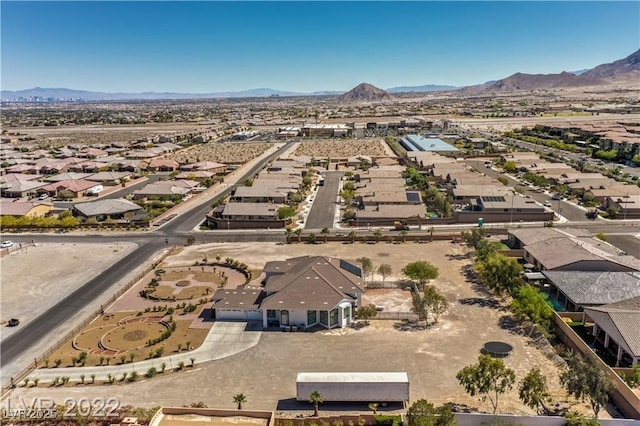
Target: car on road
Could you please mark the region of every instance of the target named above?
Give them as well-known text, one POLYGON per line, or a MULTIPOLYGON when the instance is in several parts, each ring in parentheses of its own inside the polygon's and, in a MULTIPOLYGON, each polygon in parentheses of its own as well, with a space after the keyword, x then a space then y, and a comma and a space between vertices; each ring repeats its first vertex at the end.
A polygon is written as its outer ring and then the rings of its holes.
POLYGON ((41 194, 38 198, 38 200, 45 200, 49 197, 48 194, 41 194))
POLYGON ((542 204, 546 207, 551 207, 552 205, 551 201, 547 201, 549 200, 546 201, 542 204))
POLYGON ((7 240, 8 241, 4 241, 0 242, 0 248, 8 248, 13 246, 15 244, 11 241, 7 240))
POLYGON ((557 193, 555 193, 552 197, 553 200, 561 200, 562 198, 561 194, 557 193))
POLYGON ((8 326, 10 327, 14 327, 19 325, 19 320, 15 318, 11 318, 8 322, 8 326))

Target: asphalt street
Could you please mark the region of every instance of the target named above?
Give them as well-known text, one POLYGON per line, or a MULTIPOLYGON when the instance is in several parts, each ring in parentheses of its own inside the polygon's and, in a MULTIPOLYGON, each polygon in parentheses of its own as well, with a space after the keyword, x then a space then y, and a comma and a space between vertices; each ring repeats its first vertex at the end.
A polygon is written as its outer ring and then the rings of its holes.
POLYGON ((320 230, 326 227, 330 229, 334 227, 334 219, 337 195, 339 190, 340 179, 345 173, 338 171, 327 171, 322 174, 325 176, 324 185, 319 187, 314 201, 310 211, 305 225, 305 229, 309 229, 320 230))

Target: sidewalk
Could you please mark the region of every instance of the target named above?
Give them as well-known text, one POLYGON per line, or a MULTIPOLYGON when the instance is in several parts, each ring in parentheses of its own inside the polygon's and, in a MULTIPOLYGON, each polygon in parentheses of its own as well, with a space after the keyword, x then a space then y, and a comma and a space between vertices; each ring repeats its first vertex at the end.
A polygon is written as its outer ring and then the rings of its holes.
POLYGON ((31 372, 27 377, 31 379, 38 378, 41 383, 52 383, 56 378, 69 377, 71 382, 77 382, 81 381, 80 375, 84 375, 86 384, 91 381, 91 375, 95 374, 95 381, 107 381, 110 374, 119 380, 125 373, 129 374, 135 371, 142 376, 152 367, 160 371, 163 363, 168 371, 178 368, 180 362, 183 362, 185 367, 191 365, 191 358, 195 359, 196 364, 225 358, 244 351, 258 344, 262 331, 261 324, 242 322, 215 322, 202 345, 194 350, 162 357, 106 366, 96 366, 53 368, 40 368, 31 372))

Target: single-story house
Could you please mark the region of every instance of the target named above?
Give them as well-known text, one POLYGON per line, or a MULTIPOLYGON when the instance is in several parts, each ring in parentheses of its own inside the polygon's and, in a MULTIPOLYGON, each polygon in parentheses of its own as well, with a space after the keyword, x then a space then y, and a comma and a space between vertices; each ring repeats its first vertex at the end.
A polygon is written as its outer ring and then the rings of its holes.
POLYGON ((180 171, 203 171, 212 173, 217 174, 224 173, 227 168, 226 164, 208 161, 204 161, 193 163, 180 165, 180 171))
POLYGON ((613 247, 603 242, 592 244, 577 238, 566 237, 547 240, 524 246, 524 259, 535 266, 539 270, 593 271, 627 272, 640 271, 640 260, 632 256, 622 255, 613 247))
POLYGON ((2 197, 13 198, 18 198, 31 196, 35 196, 38 189, 45 186, 47 183, 36 181, 27 181, 15 180, 15 181, 4 183, 0 185, 0 193, 2 197))
POLYGON ((285 220, 278 218, 278 209, 284 205, 269 203, 246 203, 232 202, 215 208, 207 215, 206 219, 209 226, 221 229, 269 228, 281 228, 285 226, 285 220))
POLYGON ((613 303, 633 297, 640 296, 640 272, 613 272, 591 271, 552 271, 548 270, 542 272, 549 282, 549 294, 561 303, 566 311, 578 311, 588 307, 598 306, 613 303))
POLYGON ((240 288, 235 291, 221 289, 216 292, 213 299, 214 303, 212 307, 216 319, 237 320, 261 319, 264 328, 275 327, 294 327, 304 329, 316 326, 328 329, 345 327, 352 323, 355 309, 361 305, 361 297, 364 290, 361 266, 343 260, 322 256, 309 257, 305 256, 284 261, 268 262, 264 269, 266 276, 263 289, 240 288))
POLYGON ((51 183, 36 190, 40 194, 47 194, 53 196, 60 196, 63 191, 70 194, 74 198, 80 197, 86 195, 95 195, 104 190, 103 185, 98 183, 83 179, 74 180, 70 179, 51 183))
POLYGON ((172 180, 171 184, 165 184, 159 183, 149 184, 140 189, 133 192, 133 199, 158 199, 166 196, 170 197, 177 196, 184 198, 193 191, 191 190, 193 189, 175 185, 172 180))
POLYGON ((11 216, 20 217, 24 216, 41 217, 46 215, 54 210, 53 204, 45 202, 17 201, 0 201, 0 216, 11 216))
POLYGON ((165 159, 154 159, 149 162, 147 169, 150 171, 167 172, 172 172, 178 170, 179 164, 175 160, 165 159))
POLYGON ((86 179, 90 181, 99 182, 106 186, 114 186, 119 184, 127 180, 131 176, 131 172, 100 172, 92 175, 86 178, 86 179))
POLYGON ((609 304, 596 307, 585 308, 584 312, 585 316, 591 319, 594 324, 592 333, 616 358, 618 366, 640 365, 640 335, 639 331, 640 317, 640 296, 609 304))
POLYGON ((141 208, 140 206, 123 198, 117 199, 106 199, 83 203, 75 204, 73 210, 75 214, 87 218, 94 218, 98 220, 114 219, 116 220, 127 219, 140 212, 141 208))

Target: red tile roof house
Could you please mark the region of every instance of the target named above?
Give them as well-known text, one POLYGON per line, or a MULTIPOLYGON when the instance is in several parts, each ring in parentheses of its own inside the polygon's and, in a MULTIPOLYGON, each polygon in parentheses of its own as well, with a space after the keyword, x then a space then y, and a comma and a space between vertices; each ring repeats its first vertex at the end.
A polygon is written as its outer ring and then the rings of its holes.
POLYGON ((55 182, 38 189, 37 192, 41 194, 46 193, 52 196, 60 196, 63 191, 71 193, 74 199, 86 195, 94 195, 103 189, 103 185, 99 183, 81 179, 78 180, 66 180, 55 182))
POLYGON ((254 288, 245 286, 232 290, 221 289, 215 292, 213 309, 216 320, 261 320, 264 328, 276 327, 280 328, 289 327, 303 330, 313 327, 330 328, 343 328, 352 323, 355 309, 361 306, 361 297, 364 291, 361 266, 343 260, 322 256, 306 256, 282 261, 268 262, 263 269, 267 277, 262 288, 254 288))
POLYGON ((149 171, 172 172, 177 170, 179 165, 176 161, 172 160, 164 159, 154 159, 149 162, 148 169, 149 171))

